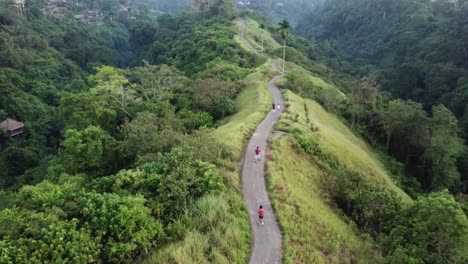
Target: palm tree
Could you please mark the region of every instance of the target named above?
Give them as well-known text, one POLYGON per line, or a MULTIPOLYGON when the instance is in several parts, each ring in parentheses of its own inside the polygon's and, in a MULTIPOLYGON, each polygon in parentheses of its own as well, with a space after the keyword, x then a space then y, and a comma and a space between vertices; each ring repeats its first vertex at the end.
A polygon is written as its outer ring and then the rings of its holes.
POLYGON ((262 22, 262 24, 260 24, 261 34, 261 40, 262 52, 264 49, 264 38, 263 36, 265 28, 265 26, 262 22))
POLYGON ((285 71, 285 51, 286 41, 289 34, 290 25, 288 20, 284 19, 279 24, 279 31, 283 40, 283 66, 282 68, 283 72, 282 74, 284 79, 285 71))

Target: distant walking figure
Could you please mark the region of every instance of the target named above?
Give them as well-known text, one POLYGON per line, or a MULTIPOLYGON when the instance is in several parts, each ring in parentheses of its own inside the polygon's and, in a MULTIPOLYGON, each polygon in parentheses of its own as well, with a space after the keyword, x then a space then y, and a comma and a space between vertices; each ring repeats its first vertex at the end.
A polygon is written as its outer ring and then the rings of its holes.
POLYGON ((259 223, 259 225, 264 225, 264 219, 263 221, 264 216, 264 212, 265 212, 261 204, 258 211, 259 223))
POLYGON ((276 107, 276 106, 273 102, 272 104, 272 110, 275 111, 276 107))
POLYGON ((279 112, 280 109, 280 104, 277 104, 277 107, 276 107, 279 112))
POLYGON ((257 145, 257 148, 255 150, 255 162, 260 161, 260 155, 261 151, 257 145))

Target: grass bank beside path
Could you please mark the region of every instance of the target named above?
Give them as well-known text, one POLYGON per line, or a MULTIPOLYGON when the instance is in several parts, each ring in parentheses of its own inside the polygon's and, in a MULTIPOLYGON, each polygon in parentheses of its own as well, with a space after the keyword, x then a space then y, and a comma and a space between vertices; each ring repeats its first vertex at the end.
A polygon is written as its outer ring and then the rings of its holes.
POLYGON ((143 262, 144 264, 155 263, 237 263, 241 264, 248 262, 252 242, 248 214, 240 190, 240 174, 239 161, 242 157, 244 144, 250 137, 259 123, 263 120, 269 110, 272 98, 266 84, 274 74, 269 60, 245 78, 246 88, 242 90, 235 100, 239 108, 239 112, 225 120, 225 124, 221 126, 212 133, 213 139, 227 146, 230 155, 218 163, 223 164, 219 168, 227 184, 228 192, 209 195, 197 201, 193 207, 187 209, 185 216, 175 222, 173 228, 177 229, 185 227, 191 228, 183 234, 180 241, 172 244, 152 255, 143 262))
MULTIPOLYGON (((262 47, 261 45, 262 31, 258 22, 250 18, 246 17, 245 20, 247 24, 246 30, 245 32, 245 36, 255 48, 260 52, 262 47)), ((269 31, 263 30, 264 51, 271 52, 283 46, 275 40, 269 31)), ((242 21, 238 18, 235 22, 236 28, 240 31, 242 21)))
POLYGON ((227 168, 230 170, 222 172, 229 177, 228 178, 230 185, 235 187, 240 192, 240 182, 238 162, 242 159, 244 145, 255 130, 259 123, 263 120, 270 109, 272 100, 272 96, 267 87, 267 84, 274 74, 271 65, 271 60, 267 60, 265 64, 257 68, 255 72, 247 76, 244 80, 246 84, 246 88, 242 91, 236 99, 236 102, 239 108, 239 112, 227 119, 227 123, 216 129, 213 133, 214 138, 220 142, 228 146, 232 155, 227 168))
POLYGON ((329 162, 341 169, 359 171, 365 181, 373 182, 398 195, 404 203, 411 201, 410 197, 395 184, 390 175, 366 143, 356 135, 334 115, 327 112, 315 101, 305 99, 286 89, 284 94, 286 110, 277 124, 276 129, 285 132, 282 136, 272 138, 270 143, 271 149, 267 165, 269 190, 278 220, 283 230, 284 263, 378 263, 381 254, 370 236, 360 232, 356 226, 337 206, 333 200, 329 189, 331 176, 316 161, 326 155, 330 160, 319 160, 323 164, 329 162), (316 138, 317 147, 324 155, 320 157, 312 157, 296 148, 294 135, 286 133, 294 129, 298 129, 316 138))
POLYGON ((310 131, 318 140, 319 148, 332 158, 342 167, 346 169, 359 171, 368 180, 377 183, 394 192, 401 198, 403 202, 410 202, 411 198, 397 186, 389 173, 376 155, 368 145, 362 139, 358 137, 344 124, 335 116, 327 112, 317 102, 303 98, 287 90, 284 95, 288 106, 288 110, 281 118, 278 126, 288 130, 295 127, 305 131, 310 131))
POLYGON ((240 190, 240 174, 239 161, 243 154, 243 146, 269 111, 272 98, 267 86, 268 82, 274 74, 269 59, 265 64, 259 67, 251 74, 245 78, 246 88, 235 98, 240 111, 234 115, 224 120, 225 124, 221 126, 212 133, 213 139, 227 146, 230 155, 219 162, 222 166, 218 167, 224 177, 228 189, 226 193, 209 195, 197 201, 193 207, 187 209, 185 216, 175 222, 173 228, 177 229, 185 227, 191 227, 182 237, 180 241, 172 244, 152 255, 143 262, 144 264, 155 263, 247 263, 250 256, 251 244, 251 237, 250 226, 246 208, 240 190))
MULTIPOLYGON (((301 94, 318 94, 321 90, 332 89, 334 90, 344 98, 348 97, 337 87, 333 84, 326 81, 319 76, 304 68, 294 63, 285 61, 287 62, 285 64, 287 73, 291 73, 295 76, 301 76, 302 80, 302 87, 297 87, 298 90, 304 90, 301 94)), ((279 87, 284 87, 286 79, 279 79, 277 83, 279 87)), ((278 65, 282 68, 282 59, 278 59, 278 65)))
POLYGON ((269 176, 268 183, 275 211, 283 230, 284 263, 377 263, 378 255, 373 248, 373 241, 361 236, 353 223, 344 216, 340 211, 335 209, 322 184, 322 171, 311 163, 307 155, 298 153, 291 145, 289 135, 273 141, 271 156, 272 161, 268 163, 269 176))
MULTIPOLYGON (((219 168, 224 178, 228 189, 225 193, 208 195, 197 201, 191 208, 187 208, 185 215, 173 223, 174 230, 186 230, 181 236, 180 241, 169 245, 142 261, 143 264, 156 263, 240 263, 248 263, 252 240, 247 210, 241 194, 239 161, 242 157, 245 144, 270 109, 272 98, 271 94, 268 90, 267 84, 274 74, 271 65, 271 59, 267 61, 244 79, 246 88, 240 92, 236 100, 239 110, 236 114, 224 120, 225 124, 221 126, 212 133, 213 139, 227 146, 229 156, 219 162, 219 168)), ((237 35, 237 40, 241 46, 249 50, 237 35)), ((240 30, 240 25, 237 21, 235 26, 240 30)))

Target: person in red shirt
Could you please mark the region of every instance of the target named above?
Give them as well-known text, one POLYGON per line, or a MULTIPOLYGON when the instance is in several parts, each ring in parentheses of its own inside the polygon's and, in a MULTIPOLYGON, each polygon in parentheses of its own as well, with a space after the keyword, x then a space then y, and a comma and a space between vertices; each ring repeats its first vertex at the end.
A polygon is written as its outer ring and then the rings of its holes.
POLYGON ((258 211, 259 223, 259 225, 264 225, 264 219, 263 221, 264 216, 264 212, 265 212, 261 204, 258 211))
POLYGON ((260 161, 260 155, 261 151, 257 145, 257 148, 255 150, 255 162, 260 161))

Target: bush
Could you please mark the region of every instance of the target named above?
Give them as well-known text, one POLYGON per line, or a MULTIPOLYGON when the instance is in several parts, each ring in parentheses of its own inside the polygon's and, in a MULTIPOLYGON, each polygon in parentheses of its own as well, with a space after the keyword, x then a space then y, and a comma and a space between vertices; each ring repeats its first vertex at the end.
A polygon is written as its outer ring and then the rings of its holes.
POLYGON ((466 216, 460 206, 448 192, 448 191, 438 193, 434 193, 427 196, 420 197, 415 203, 403 208, 395 217, 392 225, 389 225, 383 238, 385 251, 389 255, 388 260, 389 263, 396 263, 396 260, 407 259, 414 263, 468 263, 468 251, 466 246, 468 239, 468 221, 466 216))
POLYGON ((92 237, 89 230, 85 228, 79 228, 79 220, 64 221, 52 214, 28 212, 16 208, 0 211, 0 221, 2 224, 0 227, 0 263, 30 263, 34 264, 45 263, 95 263, 99 256, 99 246, 92 237))

